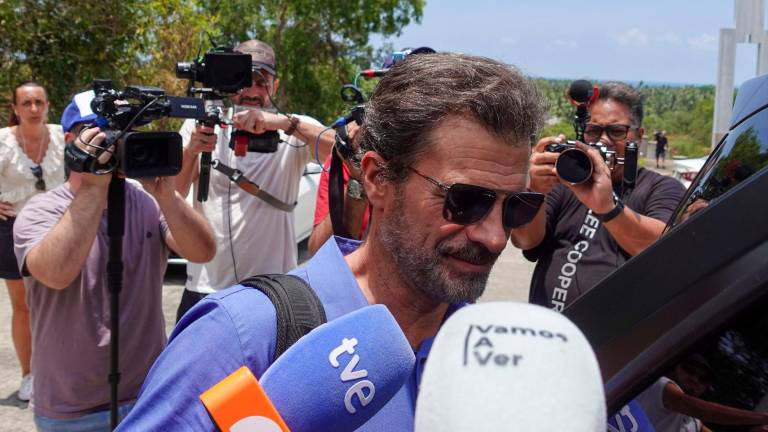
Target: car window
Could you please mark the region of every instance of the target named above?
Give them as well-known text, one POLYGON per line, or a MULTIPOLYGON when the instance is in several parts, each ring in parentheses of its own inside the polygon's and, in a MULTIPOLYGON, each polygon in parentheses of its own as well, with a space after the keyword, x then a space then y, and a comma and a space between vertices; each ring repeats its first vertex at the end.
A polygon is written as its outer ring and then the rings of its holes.
POLYGON ((768 164, 768 110, 763 110, 737 127, 728 134, 714 152, 688 190, 685 197, 673 215, 668 227, 671 228, 684 222, 699 211, 705 208, 736 185, 745 180, 768 164))
POLYGON ((701 424, 713 431, 762 431, 759 425, 768 424, 768 336, 768 302, 765 298, 739 314, 719 331, 699 343, 685 356, 664 373, 662 377, 635 398, 657 431, 678 430, 698 431, 701 424))

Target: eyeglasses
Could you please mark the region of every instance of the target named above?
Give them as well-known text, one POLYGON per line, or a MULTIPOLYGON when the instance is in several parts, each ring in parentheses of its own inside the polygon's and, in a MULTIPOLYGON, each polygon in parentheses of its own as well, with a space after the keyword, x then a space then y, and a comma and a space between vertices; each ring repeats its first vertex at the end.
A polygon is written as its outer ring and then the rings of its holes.
MULTIPOLYGON (((407 167, 412 171, 429 182, 441 189, 445 195, 445 200, 443 210, 443 216, 447 221, 463 225, 470 225, 483 219, 492 209, 498 195, 495 190, 473 185, 458 183, 447 186, 432 178, 421 173, 412 167, 407 167)), ((509 229, 520 227, 532 221, 544 201, 545 196, 539 193, 531 192, 502 192, 507 194, 502 205, 502 224, 509 229)))
POLYGON ((602 135, 605 132, 610 139, 617 141, 626 139, 629 130, 638 128, 632 125, 616 124, 612 124, 603 126, 596 124, 587 124, 584 131, 584 138, 590 142, 596 142, 602 135))
POLYGON ((36 190, 41 191, 46 191, 46 186, 45 182, 43 178, 43 171, 41 165, 36 165, 30 168, 33 174, 37 179, 35 185, 36 190))

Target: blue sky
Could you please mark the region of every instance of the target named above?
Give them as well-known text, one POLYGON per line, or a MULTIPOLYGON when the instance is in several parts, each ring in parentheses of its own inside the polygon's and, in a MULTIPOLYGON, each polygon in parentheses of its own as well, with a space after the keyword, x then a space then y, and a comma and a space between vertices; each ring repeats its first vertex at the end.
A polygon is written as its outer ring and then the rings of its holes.
MULTIPOLYGON (((568 79, 583 78, 701 84, 715 84, 719 28, 734 26, 734 0, 642 0, 638 1, 608 0, 519 0, 501 1, 479 0, 428 0, 421 24, 412 24, 405 28, 401 36, 387 39, 397 49, 409 46, 430 46, 440 51, 456 51, 487 56, 516 65, 531 76, 568 79)), ((737 49, 736 85, 755 75, 757 45, 740 44, 737 49)), ((381 45, 382 38, 370 40, 375 47, 381 45)))

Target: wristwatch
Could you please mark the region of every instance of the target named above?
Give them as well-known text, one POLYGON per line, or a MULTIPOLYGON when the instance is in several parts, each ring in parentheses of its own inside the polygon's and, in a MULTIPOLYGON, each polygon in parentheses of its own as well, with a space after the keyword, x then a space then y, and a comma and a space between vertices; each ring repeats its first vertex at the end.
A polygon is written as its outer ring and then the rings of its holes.
POLYGON ((606 213, 601 214, 592 212, 593 214, 601 223, 606 223, 612 220, 616 217, 623 211, 624 207, 623 203, 615 193, 613 193, 613 199, 615 205, 613 209, 606 213))
POLYGON ((346 195, 350 198, 359 200, 365 198, 365 193, 361 183, 357 180, 353 178, 350 178, 347 184, 346 195))

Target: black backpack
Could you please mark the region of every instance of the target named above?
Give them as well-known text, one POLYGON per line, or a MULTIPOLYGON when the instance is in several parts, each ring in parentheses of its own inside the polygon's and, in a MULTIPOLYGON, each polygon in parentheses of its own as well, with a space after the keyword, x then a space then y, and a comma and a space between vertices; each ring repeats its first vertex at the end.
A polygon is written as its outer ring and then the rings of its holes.
POLYGON ((277 336, 273 360, 275 360, 299 339, 317 326, 324 324, 327 320, 323 305, 315 292, 305 280, 299 277, 285 274, 266 274, 249 277, 239 284, 257 289, 266 295, 275 307, 277 319, 277 336))

